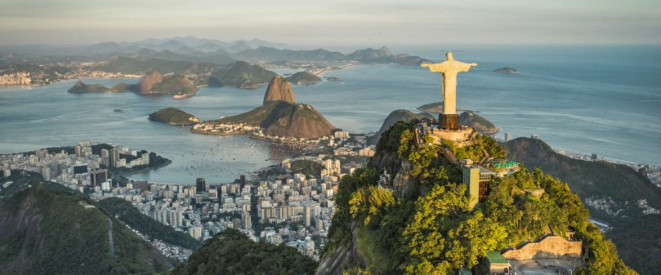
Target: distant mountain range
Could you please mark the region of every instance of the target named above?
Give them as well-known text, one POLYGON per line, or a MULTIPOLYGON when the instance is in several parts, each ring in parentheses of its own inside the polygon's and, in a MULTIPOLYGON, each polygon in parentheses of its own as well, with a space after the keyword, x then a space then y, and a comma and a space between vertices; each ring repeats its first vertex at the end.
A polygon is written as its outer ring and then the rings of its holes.
MULTIPOLYGON (((141 60, 158 59, 158 60, 196 63, 228 64, 239 60, 262 63, 277 62, 301 62, 305 61, 326 62, 391 63, 409 65, 416 65, 430 61, 420 57, 403 54, 393 54, 387 47, 362 49, 347 54, 324 49, 304 50, 280 43, 274 43, 258 39, 227 42, 211 39, 203 39, 189 36, 158 39, 149 39, 133 42, 106 42, 89 45, 38 45, 0 46, 0 66, 7 66, 12 64, 53 62, 103 60, 120 57, 131 58, 141 60)), ((161 68, 151 70, 168 71, 161 68)))
POLYGON ((198 38, 191 36, 185 36, 183 37, 177 37, 158 39, 149 39, 133 42, 104 42, 91 45, 84 47, 89 51, 96 54, 113 53, 127 53, 134 52, 141 49, 151 49, 159 51, 166 50, 181 53, 191 53, 196 51, 203 52, 237 52, 248 49, 252 49, 262 47, 285 48, 287 44, 275 43, 257 39, 249 40, 240 40, 231 42, 227 42, 213 39, 208 39, 198 38))

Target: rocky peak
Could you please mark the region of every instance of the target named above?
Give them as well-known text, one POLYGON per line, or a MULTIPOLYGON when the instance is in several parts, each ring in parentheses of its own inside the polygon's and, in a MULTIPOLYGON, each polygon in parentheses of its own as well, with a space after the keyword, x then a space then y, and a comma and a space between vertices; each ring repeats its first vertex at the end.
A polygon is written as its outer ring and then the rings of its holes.
POLYGON ((155 84, 160 83, 163 79, 163 77, 159 72, 155 71, 151 73, 150 73, 144 77, 138 85, 138 89, 139 93, 146 93, 150 92, 155 84))
POLYGON ((288 103, 295 104, 295 99, 293 91, 288 81, 283 77, 278 75, 273 78, 269 83, 265 94, 263 104, 267 104, 268 102, 283 101, 288 103))
POLYGON ((387 57, 392 56, 392 52, 386 47, 384 46, 378 50, 377 53, 382 57, 387 57))

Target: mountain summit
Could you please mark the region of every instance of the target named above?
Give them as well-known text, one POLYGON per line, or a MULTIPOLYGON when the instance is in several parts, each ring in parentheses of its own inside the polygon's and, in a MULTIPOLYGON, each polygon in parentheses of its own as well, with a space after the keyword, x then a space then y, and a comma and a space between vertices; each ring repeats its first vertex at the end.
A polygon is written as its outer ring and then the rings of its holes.
POLYGON ((295 103, 294 94, 289 82, 281 76, 276 76, 270 82, 264 97, 263 105, 248 112, 234 116, 223 118, 215 122, 220 123, 228 123, 237 124, 242 123, 248 125, 260 127, 264 129, 264 134, 271 136, 301 138, 311 139, 330 135, 332 131, 335 127, 329 122, 317 111, 312 106, 307 104, 295 103))
POLYGON ((265 105, 270 102, 281 101, 287 102, 295 105, 295 97, 291 86, 287 80, 283 77, 278 75, 273 78, 269 83, 265 94, 263 104, 265 105))

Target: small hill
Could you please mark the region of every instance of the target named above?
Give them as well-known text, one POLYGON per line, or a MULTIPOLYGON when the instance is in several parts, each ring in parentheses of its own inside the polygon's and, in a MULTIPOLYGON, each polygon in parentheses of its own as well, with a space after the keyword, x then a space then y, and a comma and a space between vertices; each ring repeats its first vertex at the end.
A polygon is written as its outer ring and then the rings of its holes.
POLYGON ((417 114, 407 110, 400 109, 392 112, 387 116, 378 132, 373 136, 368 139, 368 144, 377 144, 382 135, 385 131, 389 129, 398 121, 409 122, 415 119, 420 119, 424 118, 433 119, 432 116, 425 113, 421 113, 417 114))
POLYGON ((153 71, 142 78, 142 79, 138 85, 138 93, 144 94, 149 93, 151 93, 152 89, 153 88, 155 84, 159 83, 163 80, 163 76, 157 71, 153 71))
POLYGON ((0 269, 3 274, 126 274, 163 272, 173 267, 168 260, 148 243, 144 241, 127 228, 120 222, 97 207, 95 203, 75 194, 50 188, 47 184, 40 183, 24 189, 5 201, 0 208, 0 269))
POLYGON ((265 69, 257 65, 252 65, 243 61, 238 61, 227 67, 218 70, 212 73, 207 82, 210 87, 221 87, 225 86, 249 89, 257 89, 261 84, 265 84, 278 74, 265 69))
POLYGON ((168 274, 174 275, 179 274, 313 274, 317 265, 315 261, 300 254, 296 249, 283 244, 279 245, 270 244, 265 242, 254 242, 237 230, 233 229, 227 229, 206 242, 201 248, 193 253, 187 263, 180 265, 168 274))
POLYGON ((303 104, 290 104, 287 106, 279 104, 278 108, 275 108, 273 114, 262 125, 266 129, 265 134, 273 136, 279 136, 299 138, 317 138, 330 135, 332 130, 336 128, 329 122, 317 111, 311 105, 303 104))
POLYGON ((661 261, 657 261, 661 258, 661 230, 658 229, 661 227, 661 214, 652 214, 636 218, 631 221, 606 233, 617 246, 618 254, 622 257, 623 261, 641 274, 656 274, 661 268, 661 261))
MULTIPOLYGON (((356 169, 353 174, 344 176, 334 197, 335 211, 317 274, 365 273, 370 274, 457 274, 465 267, 475 274, 487 274, 480 264, 496 251, 502 251, 534 240, 551 232, 563 237, 565 232, 573 231, 583 247, 585 264, 574 272, 584 274, 636 274, 618 257, 615 245, 602 234, 598 228, 589 222, 590 212, 586 209, 578 196, 564 182, 539 170, 524 169, 502 178, 492 178, 487 187, 487 193, 477 205, 471 206, 466 194, 466 185, 461 183, 464 176, 454 167, 452 158, 448 154, 482 157, 487 154, 500 158, 505 156, 506 150, 492 138, 482 135, 476 137, 477 144, 463 148, 419 142, 416 134, 417 124, 398 122, 384 133, 376 148, 376 153, 366 168, 356 169), (539 196, 526 192, 526 190, 544 190, 543 194, 539 196), (399 165, 381 165, 385 162, 399 165)), ((563 259, 554 254, 563 251, 557 247, 548 247, 530 257, 537 260, 550 259, 561 265, 563 259)))
POLYGON ((350 59, 363 63, 394 63, 404 65, 412 65, 416 66, 425 63, 431 63, 431 61, 417 56, 412 56, 405 54, 392 55, 392 52, 385 46, 379 49, 374 49, 370 48, 366 49, 358 50, 346 56, 350 59))
MULTIPOLYGON (((471 111, 466 111, 461 113, 459 117, 459 121, 460 125, 468 126, 473 128, 481 134, 493 135, 499 132, 499 129, 491 122, 485 118, 471 111)), ((426 104, 416 108, 421 111, 433 114, 438 114, 442 113, 443 109, 443 102, 435 102, 426 104)))
POLYGON ((86 84, 81 81, 78 81, 78 82, 66 92, 71 93, 90 93, 105 92, 110 91, 110 89, 102 85, 98 84, 86 84))
POLYGON ((433 102, 431 103, 425 104, 417 108, 418 110, 426 112, 433 114, 439 114, 443 112, 443 102, 433 102))
POLYGON ((162 81, 154 85, 152 89, 153 93, 173 95, 191 95, 195 94, 198 90, 196 86, 183 75, 173 75, 164 77, 162 81))
POLYGON ((628 166, 598 161, 594 162, 573 159, 554 152, 543 140, 524 138, 519 138, 506 143, 511 157, 521 162, 530 169, 537 168, 567 182, 571 189, 578 194, 585 203, 586 199, 595 200, 601 200, 603 207, 597 208, 586 203, 586 207, 590 209, 590 215, 602 221, 607 222, 614 228, 606 234, 617 245, 617 250, 624 262, 642 274, 654 274, 660 267, 659 262, 655 260, 661 256, 661 234, 658 228, 661 224, 661 214, 644 215, 638 205, 638 200, 645 199, 650 206, 657 209, 661 208, 661 190, 653 184, 643 175, 628 166), (617 215, 611 214, 620 211, 617 215))
POLYGON ((149 120, 154 121, 160 122, 172 125, 188 125, 201 122, 198 118, 179 109, 171 107, 169 107, 157 111, 149 115, 149 120))
POLYGON ((468 126, 473 128, 481 134, 493 135, 499 132, 499 129, 492 123, 483 117, 478 115, 473 112, 463 112, 459 117, 459 121, 460 125, 468 126))
POLYGON ((190 96, 195 94, 198 90, 196 86, 183 75, 173 75, 163 76, 158 71, 154 71, 143 78, 137 87, 137 93, 145 95, 146 94, 155 94, 178 95, 190 96))
POLYGON ((493 72, 505 74, 517 74, 520 72, 517 69, 509 67, 504 67, 496 69, 493 72))
POLYGON ((190 249, 198 249, 201 245, 200 241, 194 239, 187 234, 175 230, 171 227, 158 222, 155 220, 141 213, 130 203, 124 199, 116 198, 107 198, 98 202, 99 206, 110 214, 128 225, 132 228, 137 230, 143 234, 153 238, 158 239, 170 244, 179 246, 190 249))
POLYGON ((540 139, 518 138, 507 143, 511 158, 521 162, 530 169, 537 168, 568 183, 572 190, 580 195, 585 203, 587 199, 594 200, 601 200, 609 206, 601 210, 586 204, 591 211, 592 216, 610 223, 620 223, 644 215, 636 202, 641 199, 646 199, 650 206, 661 210, 661 190, 657 187, 644 175, 628 166, 599 161, 586 161, 574 159, 554 152, 550 146, 540 139), (613 215, 619 210, 619 214, 613 215))
POLYGON ((290 103, 295 104, 295 97, 291 86, 287 80, 281 76, 275 76, 269 83, 265 94, 263 103, 264 105, 269 102, 282 101, 290 103))
POLYGON ((66 92, 71 93, 93 93, 112 92, 135 91, 138 85, 133 85, 122 83, 116 85, 111 88, 108 88, 100 84, 86 84, 79 80, 78 82, 66 92))
POLYGON ((294 74, 287 78, 288 81, 297 85, 304 85, 315 84, 322 81, 323 80, 319 77, 315 75, 311 74, 307 72, 298 72, 294 74))
POLYGON ((347 56, 353 60, 361 62, 389 62, 393 56, 392 52, 385 46, 379 49, 374 49, 370 48, 366 49, 358 50, 347 56))
POLYGON ((300 138, 317 138, 330 135, 332 130, 336 128, 310 105, 304 104, 293 104, 283 101, 269 102, 262 106, 245 113, 230 117, 223 118, 215 121, 219 123, 242 123, 254 126, 258 126, 265 129, 264 134, 274 136, 300 138))

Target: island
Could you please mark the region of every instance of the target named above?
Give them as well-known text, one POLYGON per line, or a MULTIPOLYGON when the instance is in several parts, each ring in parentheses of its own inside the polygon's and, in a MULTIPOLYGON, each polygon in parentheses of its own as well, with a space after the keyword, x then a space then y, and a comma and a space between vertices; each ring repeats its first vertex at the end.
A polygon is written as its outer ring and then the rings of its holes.
POLYGON ((443 102, 434 102, 426 104, 425 104, 417 108, 418 110, 433 114, 439 114, 443 112, 443 102))
POLYGON ((495 69, 493 72, 505 74, 517 74, 520 72, 517 69, 509 67, 500 67, 502 68, 495 69))
POLYGON ((198 89, 194 84, 183 75, 174 74, 162 75, 159 72, 155 71, 144 76, 139 84, 132 84, 120 83, 110 88, 104 86, 100 84, 86 84, 81 81, 79 81, 66 92, 71 93, 90 93, 113 92, 130 91, 142 95, 172 95, 174 99, 181 99, 195 95, 198 89))
POLYGON ((179 109, 171 107, 169 107, 157 111, 149 115, 148 120, 169 124, 172 125, 192 125, 200 122, 199 118, 198 118, 179 109))
POLYGON ((172 95, 174 99, 181 99, 195 95, 198 89, 194 84, 183 75, 175 74, 161 75, 159 72, 155 71, 145 76, 137 86, 137 93, 143 95, 172 95))
POLYGON ((124 87, 120 85, 113 86, 112 88, 108 88, 102 85, 98 84, 86 84, 81 81, 77 81, 76 84, 67 91, 69 93, 93 93, 110 92, 114 92, 126 91, 128 90, 122 88, 124 87))
POLYGON ((315 84, 322 81, 323 80, 319 77, 308 72, 304 71, 302 72, 298 72, 294 74, 287 78, 287 80, 291 83, 298 85, 306 85, 315 84))
POLYGON ((471 111, 467 111, 460 114, 459 119, 459 124, 471 127, 481 134, 486 135, 494 135, 498 133, 499 129, 491 122, 485 118, 471 111))

